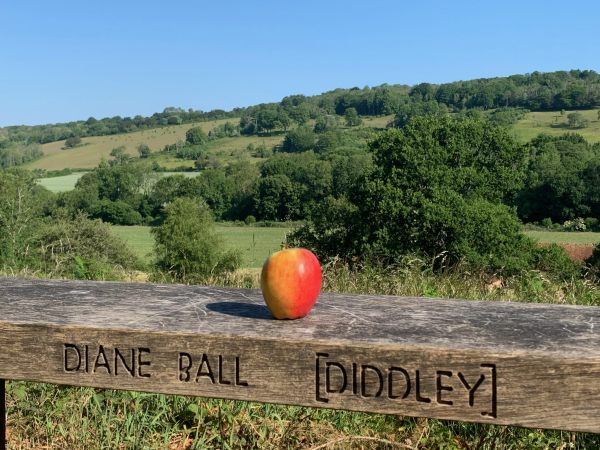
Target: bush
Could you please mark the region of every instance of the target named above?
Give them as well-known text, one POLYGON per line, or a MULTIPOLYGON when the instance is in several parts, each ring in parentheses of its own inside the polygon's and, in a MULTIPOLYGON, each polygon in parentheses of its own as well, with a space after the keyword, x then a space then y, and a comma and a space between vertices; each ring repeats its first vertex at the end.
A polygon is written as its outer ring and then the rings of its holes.
POLYGON ((73 220, 61 218, 39 228, 35 238, 36 245, 37 265, 44 273, 52 276, 85 279, 117 279, 123 269, 139 268, 140 263, 122 240, 113 235, 109 225, 104 224, 98 220, 91 220, 79 213, 73 220))
POLYGON ((553 244, 537 247, 534 252, 534 264, 536 269, 549 274, 561 280, 567 280, 578 277, 581 272, 581 266, 574 262, 569 256, 563 247, 553 243, 553 244))
POLYGON ((136 225, 141 224, 143 220, 141 214, 137 211, 129 204, 123 201, 113 201, 106 199, 95 202, 88 209, 89 214, 93 218, 101 219, 102 221, 111 223, 117 225, 136 225))
POLYGON ((595 247, 591 257, 586 260, 586 263, 593 273, 599 280, 600 278, 600 243, 595 246, 595 247))
POLYGON ((286 152, 302 152, 310 150, 314 147, 316 140, 315 134, 309 127, 300 127, 287 133, 286 137, 285 137, 281 147, 281 151, 286 152))
POLYGON ((214 220, 211 212, 206 203, 187 198, 177 198, 165 208, 165 222, 152 230, 155 240, 156 265, 158 269, 171 275, 175 280, 183 282, 195 282, 200 281, 212 275, 218 275, 233 271, 240 266, 240 253, 223 250, 222 238, 214 231, 214 220))
POLYGON ((187 144, 192 145, 200 145, 204 144, 208 141, 208 137, 201 127, 193 127, 186 132, 186 140, 187 144))
POLYGON ((65 148, 72 148, 77 146, 81 144, 83 142, 82 141, 81 137, 77 136, 72 136, 65 140, 65 148))

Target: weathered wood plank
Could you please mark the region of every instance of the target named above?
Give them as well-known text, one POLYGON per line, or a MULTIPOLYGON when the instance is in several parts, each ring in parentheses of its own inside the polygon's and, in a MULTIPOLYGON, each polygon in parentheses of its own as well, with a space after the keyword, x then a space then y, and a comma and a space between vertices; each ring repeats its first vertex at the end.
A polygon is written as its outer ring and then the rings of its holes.
POLYGON ((0 378, 41 381, 61 384, 225 398, 523 426, 600 432, 600 308, 493 302, 323 294, 310 316, 296 321, 272 320, 259 291, 192 286, 33 280, 1 278, 0 283, 0 378))

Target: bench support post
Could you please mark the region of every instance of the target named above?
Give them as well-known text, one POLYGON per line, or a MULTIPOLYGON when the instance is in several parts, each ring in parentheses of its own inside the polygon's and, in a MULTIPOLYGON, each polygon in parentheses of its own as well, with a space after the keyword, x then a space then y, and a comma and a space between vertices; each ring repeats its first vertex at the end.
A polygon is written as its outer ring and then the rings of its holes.
POLYGON ((5 381, 4 379, 0 379, 0 450, 6 450, 6 400, 5 381))

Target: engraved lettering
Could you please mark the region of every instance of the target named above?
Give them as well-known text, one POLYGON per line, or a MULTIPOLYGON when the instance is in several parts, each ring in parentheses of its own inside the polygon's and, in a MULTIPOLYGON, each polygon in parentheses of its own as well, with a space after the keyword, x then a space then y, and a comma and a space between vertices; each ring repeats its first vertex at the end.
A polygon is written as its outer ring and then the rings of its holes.
POLYGON ((474 396, 476 391, 483 382, 485 378, 485 374, 481 374, 479 378, 472 388, 461 372, 458 372, 458 376, 461 382, 469 394, 469 406, 473 407, 474 403, 474 396))
POLYGON ((103 347, 101 344, 99 347, 98 353, 95 360, 93 371, 94 373, 100 368, 104 368, 108 372, 106 373, 111 374, 111 369, 103 347), (100 362, 101 357, 102 358, 102 362, 100 362))
POLYGON ((345 391, 347 384, 347 376, 344 366, 337 362, 326 362, 326 393, 342 393, 345 391), (331 367, 336 367, 339 371, 341 373, 342 379, 341 385, 337 389, 331 388, 331 367))
POLYGON ((379 397, 383 390, 383 376, 381 371, 377 367, 370 365, 361 365, 361 395, 364 397, 379 397), (378 379, 378 385, 377 390, 375 394, 367 394, 366 384, 367 375, 367 371, 370 371, 376 374, 378 379))
POLYGON ((490 368, 491 372, 492 395, 491 400, 492 410, 488 412, 482 412, 481 415, 484 416, 488 416, 493 418, 497 418, 497 388, 496 384, 497 380, 496 366, 493 364, 482 364, 481 367, 484 368, 490 368))
POLYGON ((149 348, 138 348, 138 376, 141 377, 146 378, 150 378, 151 374, 147 373, 143 373, 142 365, 143 366, 150 366, 151 362, 147 360, 143 360, 142 357, 143 359, 144 354, 150 354, 150 351, 151 352, 149 348))
POLYGON ((248 382, 241 380, 240 373, 240 357, 236 355, 235 360, 235 384, 238 386, 248 386, 248 382))
POLYGON ((416 396, 416 400, 419 402, 427 403, 431 403, 431 399, 426 397, 422 396, 420 390, 421 383, 420 378, 420 374, 419 370, 416 370, 415 384, 416 396))
POLYGON ((442 376, 449 377, 449 379, 453 375, 451 371, 442 371, 438 370, 436 373, 436 399, 437 403, 447 405, 453 405, 453 401, 447 400, 442 399, 442 391, 446 391, 451 392, 454 390, 452 386, 447 386, 442 384, 442 376))
POLYGON ((79 349, 76 345, 72 344, 64 344, 64 350, 63 367, 66 372, 71 372, 78 371, 81 366, 81 354, 79 349), (74 355, 71 359, 72 363, 73 364, 69 364, 70 359, 69 358, 69 354, 74 355), (73 359, 76 363, 76 364, 72 361, 73 359))
POLYGON ((184 352, 180 352, 178 362, 179 360, 179 381, 188 382, 191 380, 190 370, 192 367, 192 358, 190 354, 184 352), (184 365, 184 360, 185 358, 187 361, 184 365))
POLYGON ((208 377, 211 381, 212 385, 213 383, 214 385, 215 381, 214 375, 211 369, 207 354, 202 354, 202 358, 196 377, 196 382, 198 382, 201 377, 208 377), (203 368, 205 364, 206 366, 206 371, 203 371, 203 368))
POLYGON ((335 396, 358 396, 366 401, 382 397, 390 401, 441 405, 455 407, 459 404, 464 408, 467 404, 474 409, 471 413, 496 418, 497 412, 497 391, 496 386, 497 372, 495 364, 479 364, 479 373, 473 371, 472 363, 468 365, 470 371, 445 370, 432 367, 430 363, 421 367, 415 365, 416 361, 401 365, 375 363, 365 364, 351 360, 338 358, 328 353, 316 353, 315 366, 315 389, 317 402, 328 403, 335 396), (475 410, 481 404, 488 404, 487 409, 475 410), (485 389, 481 389, 481 385, 489 381, 491 379, 491 386, 485 385, 485 389))
POLYGON ((135 376, 135 350, 130 348, 131 366, 128 365, 123 355, 119 349, 115 347, 114 352, 114 373, 116 377, 118 374, 118 361, 120 360, 122 365, 131 377, 135 376))
POLYGON ((223 356, 219 354, 218 359, 218 383, 222 385, 227 385, 231 384, 231 381, 225 380, 223 376, 223 356))
POLYGON ((329 355, 326 353, 316 353, 315 368, 316 392, 316 401, 326 403, 329 401, 327 397, 323 397, 321 394, 321 381, 320 358, 327 358, 329 355))
POLYGON ((388 397, 391 399, 395 399, 399 398, 403 399, 407 398, 410 392, 411 386, 410 377, 408 373, 404 368, 391 366, 388 370, 388 397), (393 379, 394 372, 399 372, 403 375, 404 379, 405 388, 404 392, 402 396, 394 394, 394 377, 393 379))

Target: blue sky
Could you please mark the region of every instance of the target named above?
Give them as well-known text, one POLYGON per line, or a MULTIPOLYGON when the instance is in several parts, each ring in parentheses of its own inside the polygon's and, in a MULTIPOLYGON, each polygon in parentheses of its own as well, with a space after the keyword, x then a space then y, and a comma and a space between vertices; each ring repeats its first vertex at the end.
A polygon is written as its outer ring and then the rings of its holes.
POLYGON ((398 83, 440 82, 523 73, 581 68, 600 71, 600 2, 508 1, 499 2, 429 1, 414 2, 390 1, 200 1, 18 1, 0 0, 0 125, 52 123, 97 117, 149 115, 168 106, 209 110, 276 101, 289 94, 316 94, 333 88, 398 83))

